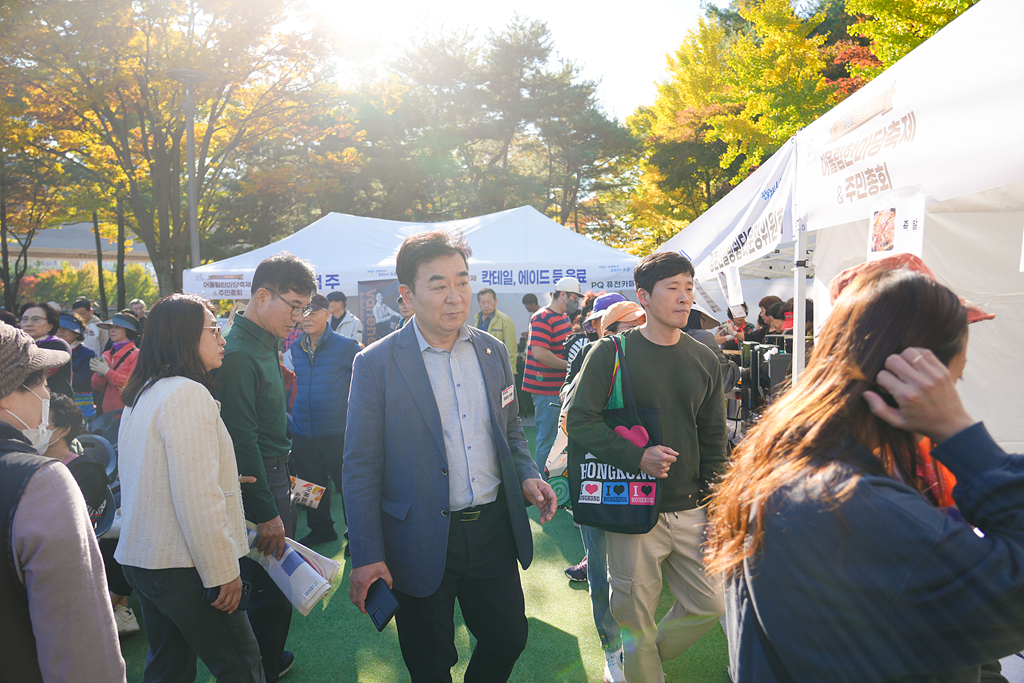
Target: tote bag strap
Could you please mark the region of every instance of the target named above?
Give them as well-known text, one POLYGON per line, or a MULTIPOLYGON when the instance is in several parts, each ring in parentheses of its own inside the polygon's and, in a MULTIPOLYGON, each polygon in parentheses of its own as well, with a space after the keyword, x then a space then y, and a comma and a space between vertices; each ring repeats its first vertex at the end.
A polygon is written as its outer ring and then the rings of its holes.
POLYGON ((624 407, 623 400, 623 389, 621 373, 625 366, 624 361, 624 356, 620 346, 619 338, 617 336, 612 338, 616 349, 616 355, 614 364, 612 377, 605 409, 620 409, 624 407))
POLYGON ((617 371, 616 379, 620 384, 620 407, 624 407, 637 408, 629 372, 627 366, 625 356, 625 333, 620 333, 613 338, 616 348, 617 355, 616 362, 617 371))

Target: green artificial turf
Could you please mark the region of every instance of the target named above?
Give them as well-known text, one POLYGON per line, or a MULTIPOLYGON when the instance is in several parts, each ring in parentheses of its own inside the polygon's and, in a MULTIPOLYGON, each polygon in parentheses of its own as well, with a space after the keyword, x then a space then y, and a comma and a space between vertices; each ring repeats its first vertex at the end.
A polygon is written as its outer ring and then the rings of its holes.
MULTIPOLYGON (((534 532, 534 563, 522 575, 530 633, 527 646, 516 666, 510 680, 525 683, 580 683, 602 680, 604 660, 593 621, 591 607, 585 583, 569 583, 562 570, 583 558, 581 537, 569 514, 561 509, 550 523, 538 525, 536 508, 529 508, 534 532)), ((295 665, 285 680, 289 683, 402 683, 410 680, 401 658, 394 622, 378 634, 368 617, 359 612, 348 599, 348 577, 351 567, 345 564, 341 581, 332 590, 328 597, 305 618, 294 611, 287 648, 295 652, 295 665)), ((664 666, 668 682, 728 683, 726 637, 717 625, 684 654, 664 666)), ((141 682, 148 645, 143 632, 121 640, 130 683, 141 682)), ((456 610, 456 643, 460 659, 453 672, 453 679, 460 682, 471 653, 471 637, 456 610)), ((342 540, 316 547, 317 551, 344 563, 342 540)), ((341 496, 333 496, 332 511, 340 530, 342 517, 341 496)), ((674 602, 666 587, 659 606, 659 618, 674 602)), ((197 681, 213 683, 214 679, 200 661, 197 681)), ((307 533, 304 514, 300 512, 296 536, 300 538, 307 533)), ((527 437, 533 445, 536 430, 526 426, 527 437)), ((132 607, 143 622, 137 601, 132 597, 132 607)))

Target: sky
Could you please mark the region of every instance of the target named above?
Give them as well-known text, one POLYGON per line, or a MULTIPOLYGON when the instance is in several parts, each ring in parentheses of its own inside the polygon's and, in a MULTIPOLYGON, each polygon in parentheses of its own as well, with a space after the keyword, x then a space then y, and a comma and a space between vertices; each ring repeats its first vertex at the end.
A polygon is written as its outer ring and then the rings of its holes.
POLYGON ((607 114, 622 121, 641 105, 653 103, 657 93, 656 84, 666 76, 666 55, 675 51, 703 13, 700 0, 640 0, 636 2, 597 2, 589 4, 559 0, 520 0, 514 3, 480 1, 446 0, 430 5, 409 0, 364 0, 360 2, 339 2, 335 0, 307 0, 322 29, 327 26, 350 57, 368 63, 379 62, 400 51, 402 44, 428 26, 453 30, 469 28, 480 39, 505 27, 517 12, 521 18, 546 22, 553 39, 556 59, 575 61, 584 79, 600 82, 597 92, 607 114))

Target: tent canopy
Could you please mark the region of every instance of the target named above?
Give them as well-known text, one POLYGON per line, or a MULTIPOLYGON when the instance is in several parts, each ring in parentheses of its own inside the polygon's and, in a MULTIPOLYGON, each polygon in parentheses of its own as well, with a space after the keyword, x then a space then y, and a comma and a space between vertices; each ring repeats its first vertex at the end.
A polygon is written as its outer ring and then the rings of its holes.
POLYGON ((357 292, 358 281, 395 279, 395 260, 400 243, 410 235, 423 231, 441 229, 462 233, 473 251, 469 264, 475 292, 487 286, 498 293, 547 292, 563 276, 575 276, 586 289, 633 289, 632 269, 638 259, 567 229, 530 206, 525 206, 474 218, 436 223, 413 223, 331 213, 289 236, 274 243, 241 255, 185 271, 184 289, 214 299, 249 299, 252 274, 260 262, 273 254, 288 251, 312 262, 316 268, 320 293, 341 290, 350 296, 357 292))
MULTIPOLYGON (((767 275, 762 259, 793 237, 798 241, 794 260, 806 260, 809 235, 817 237, 813 257, 816 324, 828 309, 827 282, 843 269, 867 260, 872 215, 912 196, 921 200, 918 215, 924 220, 920 254, 943 283, 997 315, 996 321, 971 325, 968 368, 960 392, 974 417, 985 420, 997 441, 1009 449, 1024 448, 1024 394, 991 390, 1019 371, 1018 340, 1024 336, 1024 261, 1021 257, 1021 226, 1024 222, 1024 128, 1019 124, 1024 105, 1024 58, 1017 33, 1024 22, 1024 4, 1017 0, 982 0, 905 57, 798 134, 720 202, 660 248, 688 253, 708 280, 726 267, 739 267, 747 282, 767 275), (747 234, 767 234, 751 229, 781 211, 785 222, 774 245, 753 245, 747 234), (778 196, 788 182, 789 197, 778 196)), ((795 274, 793 292, 801 299, 804 280, 795 274)), ((801 368, 800 344, 794 366, 801 368)))

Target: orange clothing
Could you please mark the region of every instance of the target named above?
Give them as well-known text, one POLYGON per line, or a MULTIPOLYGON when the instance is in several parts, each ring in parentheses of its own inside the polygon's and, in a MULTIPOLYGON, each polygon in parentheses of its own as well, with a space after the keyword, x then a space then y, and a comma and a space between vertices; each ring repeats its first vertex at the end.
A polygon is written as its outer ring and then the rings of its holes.
POLYGON ((116 352, 112 349, 103 353, 102 357, 112 369, 105 376, 98 372, 94 373, 91 380, 91 386, 95 392, 103 391, 102 412, 115 411, 124 409, 125 405, 121 399, 121 394, 136 365, 138 358, 138 350, 133 341, 129 341, 116 352))

